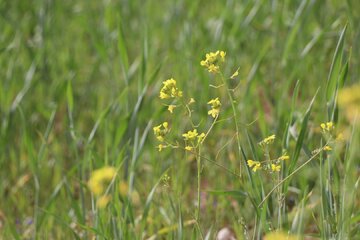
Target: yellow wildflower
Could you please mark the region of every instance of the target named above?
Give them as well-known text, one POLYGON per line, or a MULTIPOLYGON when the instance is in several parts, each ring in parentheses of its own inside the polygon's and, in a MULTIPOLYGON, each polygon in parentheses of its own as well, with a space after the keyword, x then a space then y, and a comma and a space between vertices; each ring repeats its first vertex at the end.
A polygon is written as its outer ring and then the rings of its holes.
POLYGON ((326 145, 323 149, 326 151, 331 151, 333 149, 331 147, 327 145, 327 147, 326 145))
POLYGON ((157 126, 153 127, 153 131, 156 138, 161 142, 165 141, 164 140, 165 135, 170 131, 168 127, 168 122, 163 122, 163 123, 157 126))
POLYGON ((198 135, 197 129, 192 130, 194 131, 188 131, 188 132, 183 134, 182 136, 185 138, 183 139, 187 141, 190 140, 194 140, 198 135))
POLYGON ((275 135, 270 135, 272 136, 267 137, 260 142, 259 144, 262 145, 268 145, 272 143, 274 142, 272 141, 274 141, 276 137, 275 135))
POLYGON ((103 168, 96 170, 93 172, 88 182, 88 185, 90 189, 93 194, 98 196, 102 194, 104 191, 104 185, 106 182, 110 182, 116 174, 116 171, 114 167, 103 167, 103 168))
POLYGON ((190 151, 194 150, 192 149, 194 148, 190 146, 186 146, 185 149, 185 150, 190 151))
POLYGON ((219 67, 219 62, 224 62, 225 60, 226 53, 223 51, 219 51, 219 50, 215 52, 211 52, 207 54, 206 53, 206 58, 200 62, 200 65, 206 67, 210 73, 216 73, 220 72, 219 67))
POLYGON ((273 172, 279 172, 281 168, 281 166, 280 165, 272 164, 271 163, 271 168, 273 172))
POLYGON ((288 155, 284 155, 280 157, 280 158, 278 159, 282 161, 289 160, 289 156, 288 155))
POLYGON ((327 122, 325 123, 321 123, 320 125, 321 127, 324 132, 330 132, 334 127, 334 126, 333 122, 327 122))
POLYGON ((249 160, 247 160, 247 163, 250 168, 252 168, 253 172, 255 172, 259 169, 261 169, 261 163, 257 161, 249 160))
POLYGON ((168 111, 171 113, 173 113, 173 111, 176 107, 176 105, 169 105, 168 107, 168 111))
POLYGON ((182 97, 182 91, 179 90, 176 85, 177 83, 175 79, 171 78, 163 82, 163 86, 161 90, 160 91, 160 95, 159 95, 161 99, 165 99, 178 97, 182 97))
POLYGON ((161 150, 166 147, 166 145, 160 144, 159 143, 158 147, 157 147, 159 152, 163 151, 161 150))
POLYGON ((218 116, 220 111, 221 103, 218 97, 214 99, 211 99, 208 103, 210 106, 211 104, 211 110, 208 111, 208 115, 210 115, 214 118, 218 116))
POLYGON ((213 64, 212 64, 208 67, 208 71, 211 73, 218 73, 219 71, 219 66, 217 66, 213 64))

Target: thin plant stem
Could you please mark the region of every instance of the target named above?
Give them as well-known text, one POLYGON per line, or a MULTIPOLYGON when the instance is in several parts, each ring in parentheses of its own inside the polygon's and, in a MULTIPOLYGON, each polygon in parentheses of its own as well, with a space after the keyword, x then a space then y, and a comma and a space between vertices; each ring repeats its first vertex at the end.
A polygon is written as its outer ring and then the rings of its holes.
MULTIPOLYGON (((238 145, 239 156, 241 156, 241 148, 239 134, 239 128, 237 120, 237 116, 235 104, 235 101, 232 95, 231 94, 230 90, 226 81, 222 73, 220 71, 221 80, 226 89, 230 102, 232 107, 234 118, 234 120, 236 131, 237 147, 238 145)), ((242 165, 240 162, 240 177, 242 174, 242 165)))
POLYGON ((197 161, 197 197, 198 199, 197 204, 198 206, 196 218, 197 223, 201 222, 200 221, 200 213, 201 195, 200 191, 201 187, 201 157, 200 153, 201 149, 200 150, 201 146, 199 144, 198 149, 198 153, 196 157, 197 161))

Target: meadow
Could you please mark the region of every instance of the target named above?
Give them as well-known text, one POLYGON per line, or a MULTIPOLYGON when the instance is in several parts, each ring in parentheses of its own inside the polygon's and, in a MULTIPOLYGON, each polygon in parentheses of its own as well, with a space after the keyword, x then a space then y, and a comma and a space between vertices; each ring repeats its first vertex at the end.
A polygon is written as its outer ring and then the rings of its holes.
POLYGON ((167 0, 161 1, 119 0, 77 1, 32 0, 1 0, 0 8, 0 239, 216 239, 220 229, 231 229, 230 237, 218 240, 245 239, 360 239, 360 148, 360 0, 301 0, 241 1, 167 0))

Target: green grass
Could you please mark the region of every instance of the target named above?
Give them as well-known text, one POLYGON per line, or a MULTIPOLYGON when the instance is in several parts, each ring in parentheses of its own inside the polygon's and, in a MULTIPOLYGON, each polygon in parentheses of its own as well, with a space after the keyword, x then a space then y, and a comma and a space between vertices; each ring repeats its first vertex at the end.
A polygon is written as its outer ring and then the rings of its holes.
POLYGON ((90 1, 15 0, 0 2, 0 239, 91 239, 96 236, 100 239, 214 239, 218 230, 226 226, 233 228, 238 239, 261 239, 266 233, 278 229, 295 235, 317 239, 360 239, 359 164, 360 127, 348 120, 343 109, 336 105, 337 94, 343 87, 359 83, 360 45, 360 2, 356 0, 304 1, 204 1, 200 0, 154 1, 90 1), (222 105, 219 118, 201 148, 201 161, 196 162, 197 156, 181 149, 166 148, 160 154, 156 148, 159 143, 152 133, 152 127, 166 121, 170 122, 172 138, 183 144, 181 135, 192 128, 188 118, 180 110, 171 115, 158 95, 163 81, 171 77, 175 78, 186 99, 194 98, 192 121, 200 124, 199 131, 206 131, 212 124, 207 103, 211 98, 220 97, 222 105), (257 143, 272 133, 277 138, 269 150, 270 156, 279 156, 286 150, 290 158, 283 166, 278 179, 263 171, 254 173, 245 164, 247 159, 264 160, 263 152, 257 143), (98 209, 87 184, 92 172, 105 166, 113 166, 119 171, 107 190, 113 199, 105 209, 98 209), (199 65, 206 53, 220 49, 227 52, 223 72, 228 77, 239 67, 239 77, 225 82, 227 87, 213 88, 221 82, 199 65), (312 152, 325 144, 319 125, 332 120, 338 132, 342 132, 346 139, 343 145, 330 152, 321 151, 314 157, 312 152), (201 217, 197 219, 197 174, 199 169, 196 163, 200 163, 201 183, 201 217), (127 194, 120 195, 117 187, 124 182, 128 185, 127 194), (171 178, 167 183, 163 181, 165 173, 171 178), (286 179, 275 189, 276 182, 286 179))

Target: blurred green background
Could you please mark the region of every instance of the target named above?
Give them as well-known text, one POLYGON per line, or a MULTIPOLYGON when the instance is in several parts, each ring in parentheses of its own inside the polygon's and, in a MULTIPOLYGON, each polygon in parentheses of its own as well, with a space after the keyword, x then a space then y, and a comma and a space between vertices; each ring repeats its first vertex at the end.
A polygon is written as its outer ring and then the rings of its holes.
MULTIPOLYGON (((319 147, 320 137, 314 133, 319 123, 327 120, 325 88, 332 60, 341 31, 347 25, 344 43, 344 61, 351 56, 346 85, 359 81, 360 33, 360 0, 326 0, 218 1, 188 0, 160 1, 104 0, 100 1, 0 0, 0 7, 0 197, 0 234, 5 239, 49 239, 90 238, 94 235, 109 239, 141 239, 151 236, 164 227, 193 218, 196 198, 196 162, 178 149, 167 149, 160 153, 154 148, 157 144, 151 132, 153 126, 166 120, 171 121, 173 133, 179 136, 190 127, 182 115, 170 116, 157 96, 163 80, 174 77, 186 96, 196 98, 194 121, 209 127, 206 102, 218 94, 218 90, 208 86, 215 80, 199 64, 207 52, 220 49, 228 53, 224 72, 230 76, 239 66, 239 78, 230 84, 238 87, 236 93, 239 120, 242 124, 241 140, 246 153, 251 155, 245 132, 256 142, 273 133, 282 138, 288 122, 300 122, 310 102, 318 90, 309 124, 309 133, 305 140, 310 150, 319 147), (120 168, 118 180, 128 182, 135 199, 132 203, 115 202, 115 189, 113 206, 101 212, 94 211, 93 202, 86 185, 91 171, 106 165, 120 168), (171 185, 156 192, 149 210, 149 219, 139 227, 136 222, 144 212, 147 197, 166 169, 171 179, 171 185), (298 79, 300 88, 293 119, 288 120, 294 88, 298 79), (123 217, 124 209, 131 209, 130 220, 123 217)), ((207 196, 205 190, 252 189, 246 179, 239 179, 212 164, 204 164, 203 174, 204 204, 200 228, 206 233, 211 229, 210 240, 220 227, 230 226, 238 232, 253 231, 254 211, 247 201, 225 196, 218 197, 207 196)), ((203 149, 205 155, 236 172, 243 158, 237 154, 235 142, 229 142, 235 132, 232 126, 230 104, 224 103, 224 122, 214 128, 203 149), (218 151, 226 145, 225 149, 218 155, 218 151)), ((306 192, 317 188, 317 165, 312 165, 294 180, 294 187, 306 192)), ((310 212, 301 227, 301 232, 312 233, 319 237, 324 229, 315 227, 310 212)), ((165 234, 163 239, 181 238, 190 239, 195 227, 184 227, 183 233, 177 230, 165 234)), ((294 200, 298 205, 304 197, 298 194, 294 200)), ((353 214, 359 219, 358 201, 353 214)), ((279 139, 276 152, 281 152, 281 143, 279 139)), ((290 153, 296 142, 290 141, 290 153)), ((351 176, 354 183, 357 175, 353 172, 351 176)))

